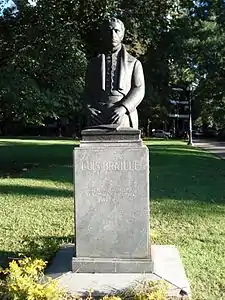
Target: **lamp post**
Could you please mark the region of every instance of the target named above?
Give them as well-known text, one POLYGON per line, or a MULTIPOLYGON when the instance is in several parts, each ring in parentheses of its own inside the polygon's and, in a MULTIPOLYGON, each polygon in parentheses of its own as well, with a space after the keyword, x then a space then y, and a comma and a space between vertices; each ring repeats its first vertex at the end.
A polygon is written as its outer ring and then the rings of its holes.
MULTIPOLYGON (((178 133, 178 128, 179 124, 178 126, 179 116, 179 108, 178 104, 182 103, 179 101, 181 100, 176 101, 176 100, 174 101, 175 107, 173 122, 173 135, 175 136, 176 133, 178 133)), ((183 87, 178 87, 178 86, 176 87, 172 87, 172 91, 178 92, 180 94, 186 91, 185 90, 183 87)))
POLYGON ((187 145, 193 146, 192 133, 192 94, 193 86, 191 85, 190 84, 187 88, 188 97, 189 105, 189 134, 188 141, 187 145))

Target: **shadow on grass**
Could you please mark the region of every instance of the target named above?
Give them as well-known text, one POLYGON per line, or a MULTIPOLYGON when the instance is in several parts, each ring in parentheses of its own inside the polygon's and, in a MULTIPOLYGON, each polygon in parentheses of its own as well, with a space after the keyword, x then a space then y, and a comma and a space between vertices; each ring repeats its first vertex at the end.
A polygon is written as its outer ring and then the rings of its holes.
POLYGON ((39 141, 34 142, 30 141, 23 142, 15 141, 0 141, 0 176, 9 176, 18 174, 22 172, 24 168, 29 169, 39 166, 46 167, 54 165, 60 166, 67 165, 72 165, 73 161, 73 149, 79 145, 64 141, 64 143, 55 141, 51 141, 50 143, 39 141))
POLYGON ((9 184, 11 185, 1 185, 0 190, 1 194, 22 194, 28 196, 35 196, 35 195, 51 197, 68 197, 72 198, 73 196, 73 192, 66 189, 62 189, 50 188, 40 186, 40 187, 34 186, 36 187, 26 186, 13 185, 9 184))
MULTIPOLYGON (((4 251, 0 250, 0 267, 5 268, 7 268, 10 261, 11 262, 13 260, 18 259, 20 254, 18 253, 20 252, 4 251)), ((0 278, 3 278, 4 276, 1 272, 0 274, 0 278)))
POLYGON ((51 165, 51 166, 35 168, 26 173, 22 173, 20 177, 23 178, 36 179, 44 181, 52 181, 62 183, 68 183, 73 184, 73 167, 72 165, 64 166, 51 165))
MULTIPOLYGON (((163 142, 160 144, 153 144, 148 146, 150 151, 150 183, 151 199, 158 199, 193 200, 214 203, 225 203, 225 191, 224 187, 225 175, 225 161, 218 158, 201 150, 181 144, 163 142)), ((2 165, 8 166, 17 165, 22 169, 25 164, 29 164, 39 167, 21 173, 19 177, 48 181, 46 180, 71 184, 73 183, 72 153, 74 148, 78 146, 74 140, 74 144, 69 141, 27 141, 0 141, 0 170, 2 165)), ((67 191, 63 191, 40 188, 36 188, 18 187, 14 186, 11 192, 18 193, 25 193, 27 191, 30 195, 48 193, 52 196, 57 195, 62 197, 64 192, 68 197, 72 194, 67 191)), ((7 187, 2 188, 7 189, 7 187)))
POLYGON ((151 198, 156 199, 192 200, 204 202, 225 204, 225 191, 224 187, 225 175, 225 161, 206 152, 194 148, 172 145, 165 146, 154 145, 149 146, 150 154, 150 182, 151 198))
POLYGON ((67 236, 52 236, 40 237, 34 236, 36 237, 25 237, 21 240, 22 248, 21 252, 11 252, 0 250, 0 267, 6 268, 11 261, 20 259, 24 257, 30 257, 34 259, 36 258, 40 259, 47 260, 49 265, 54 257, 55 253, 59 250, 61 245, 67 244, 74 243, 74 235, 69 235, 67 236))

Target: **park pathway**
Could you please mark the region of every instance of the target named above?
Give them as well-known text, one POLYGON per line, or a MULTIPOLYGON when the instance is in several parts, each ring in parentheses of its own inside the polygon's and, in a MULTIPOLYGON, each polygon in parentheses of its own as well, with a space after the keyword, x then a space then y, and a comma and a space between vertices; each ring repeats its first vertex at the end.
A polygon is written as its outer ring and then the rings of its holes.
POLYGON ((225 159, 225 142, 221 141, 210 140, 198 139, 194 139, 193 141, 193 145, 196 147, 198 147, 216 155, 223 159, 225 159))

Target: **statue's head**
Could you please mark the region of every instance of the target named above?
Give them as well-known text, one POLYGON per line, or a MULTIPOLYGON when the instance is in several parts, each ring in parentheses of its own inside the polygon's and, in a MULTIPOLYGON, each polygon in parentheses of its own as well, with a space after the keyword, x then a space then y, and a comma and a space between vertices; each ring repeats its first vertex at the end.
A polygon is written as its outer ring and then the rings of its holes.
POLYGON ((124 37, 125 29, 124 25, 122 21, 116 18, 112 18, 107 20, 103 23, 102 30, 102 35, 103 41, 106 47, 111 50, 115 50, 119 48, 121 44, 124 37))

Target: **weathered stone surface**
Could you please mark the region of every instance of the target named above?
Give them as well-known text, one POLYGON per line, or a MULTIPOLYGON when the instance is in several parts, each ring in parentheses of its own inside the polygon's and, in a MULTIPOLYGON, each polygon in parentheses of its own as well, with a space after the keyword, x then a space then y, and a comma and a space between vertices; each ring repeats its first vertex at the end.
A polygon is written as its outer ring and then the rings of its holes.
POLYGON ((72 266, 73 272, 82 273, 86 273, 90 272, 90 270, 94 273, 149 273, 153 272, 153 262, 149 259, 118 259, 86 258, 73 258, 72 262, 72 266))
MULTIPOLYGON (((105 147, 99 146, 94 142, 92 146, 83 146, 74 150, 75 172, 75 203, 76 223, 75 227, 76 235, 76 253, 73 261, 74 271, 77 271, 77 265, 83 260, 85 266, 90 265, 89 273, 96 270, 96 265, 99 273, 100 271, 99 266, 102 265, 105 273, 107 268, 103 262, 92 260, 95 259, 108 259, 110 273, 116 269, 120 270, 124 269, 124 272, 130 272, 136 266, 136 271, 141 272, 141 270, 137 263, 138 260, 146 260, 142 272, 152 269, 151 264, 149 226, 149 156, 147 147, 137 143, 140 131, 134 130, 129 131, 131 137, 136 136, 136 140, 133 138, 133 147, 127 147, 126 142, 119 138, 126 135, 120 132, 115 142, 112 140, 110 147, 105 147), (117 262, 121 259, 134 259, 133 263, 129 262, 117 262), (119 145, 115 144, 119 139, 119 145), (145 266, 148 260, 149 266, 145 266)), ((107 140, 107 133, 103 132, 104 140, 107 140)), ((88 272, 87 267, 84 267, 82 272, 88 272)))
POLYGON ((108 125, 107 127, 99 126, 99 128, 95 128, 87 129, 82 131, 82 139, 80 145, 80 147, 105 147, 116 146, 125 147, 142 146, 142 141, 140 135, 140 130, 135 129, 131 128, 126 128, 126 129, 122 127, 117 129, 111 125, 111 127, 108 125))
POLYGON ((150 258, 149 245, 149 207, 148 184, 148 153, 145 147, 139 149, 121 148, 120 147, 107 149, 75 149, 75 161, 76 169, 75 173, 76 229, 76 255, 80 257, 131 258, 150 258))

